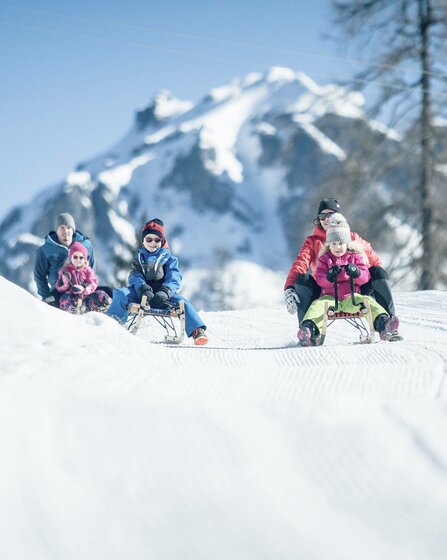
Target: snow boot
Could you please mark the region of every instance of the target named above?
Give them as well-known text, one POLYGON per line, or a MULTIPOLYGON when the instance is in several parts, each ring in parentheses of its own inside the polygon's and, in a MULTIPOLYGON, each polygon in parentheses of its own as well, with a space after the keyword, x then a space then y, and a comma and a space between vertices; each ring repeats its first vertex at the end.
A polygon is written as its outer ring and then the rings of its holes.
POLYGON ((108 309, 110 305, 112 300, 107 293, 101 290, 98 290, 92 294, 87 298, 86 305, 88 311, 94 311, 98 312, 103 313, 108 309))
POLYGON ((315 338, 317 333, 317 329, 315 324, 312 320, 307 320, 302 323, 300 328, 297 334, 298 342, 299 346, 307 347, 311 345, 315 345, 315 338))
POLYGON ((194 341, 194 344, 198 346, 206 345, 208 342, 208 338, 205 332, 205 329, 200 327, 200 328, 195 329, 191 335, 194 341))
POLYGON ((396 330, 395 332, 391 334, 390 338, 387 340, 390 342, 402 341, 404 340, 402 335, 396 330))
POLYGON ((306 347, 310 346, 311 336, 311 332, 309 328, 305 326, 300 328, 297 334, 298 341, 298 345, 302 347, 306 347))
MULTIPOLYGON (((378 317, 382 318, 382 328, 379 329, 380 339, 383 341, 390 341, 394 337, 398 336, 399 319, 395 316, 387 317, 385 320, 383 315, 378 317)), ((395 339, 392 341, 396 341, 396 337, 395 339)))

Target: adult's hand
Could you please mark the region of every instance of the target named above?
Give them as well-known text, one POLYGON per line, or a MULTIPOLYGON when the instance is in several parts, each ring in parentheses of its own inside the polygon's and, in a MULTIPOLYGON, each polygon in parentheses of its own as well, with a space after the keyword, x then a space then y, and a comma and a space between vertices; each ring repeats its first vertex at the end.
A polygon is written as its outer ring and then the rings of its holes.
POLYGON ((293 288, 289 288, 284 291, 285 302, 287 310, 290 314, 294 314, 297 313, 298 306, 299 300, 298 296, 296 292, 293 288))

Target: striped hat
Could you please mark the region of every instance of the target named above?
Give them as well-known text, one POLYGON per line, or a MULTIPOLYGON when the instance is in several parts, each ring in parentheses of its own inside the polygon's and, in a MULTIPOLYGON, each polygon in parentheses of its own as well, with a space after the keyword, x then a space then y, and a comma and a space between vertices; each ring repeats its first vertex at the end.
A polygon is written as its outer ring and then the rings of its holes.
POLYGON ((166 237, 163 221, 159 219, 155 218, 148 222, 144 225, 141 231, 141 239, 143 240, 146 235, 151 234, 155 235, 159 237, 164 241, 166 237))

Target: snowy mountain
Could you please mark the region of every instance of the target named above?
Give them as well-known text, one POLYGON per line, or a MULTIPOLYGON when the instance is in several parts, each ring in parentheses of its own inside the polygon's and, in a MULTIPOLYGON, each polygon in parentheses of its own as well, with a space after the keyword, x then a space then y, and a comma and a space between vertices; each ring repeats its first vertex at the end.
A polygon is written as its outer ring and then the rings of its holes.
MULTIPOLYGON (((80 230, 92 239, 96 249, 100 282, 120 285, 126 282, 129 259, 138 237, 138 231, 146 220, 155 216, 164 218, 172 250, 179 255, 182 267, 194 281, 189 284, 189 296, 209 309, 217 309, 213 302, 223 299, 218 293, 205 295, 197 279, 202 278, 211 289, 217 277, 233 277, 246 267, 259 269, 259 277, 276 274, 275 290, 269 296, 273 302, 278 301, 285 275, 304 237, 312 228, 311 220, 318 200, 325 196, 343 194, 343 177, 350 160, 363 150, 370 150, 371 167, 386 153, 395 150, 400 140, 396 133, 365 117, 363 96, 334 85, 319 86, 304 74, 281 68, 273 68, 264 74, 250 74, 227 85, 214 89, 196 103, 178 100, 167 92, 158 93, 148 106, 138 111, 131 129, 120 141, 91 160, 81 163, 64 180, 41 192, 28 204, 12 209, 0 225, 0 271, 4 276, 33 292, 32 270, 35 249, 53 226, 54 217, 63 210, 73 213, 80 230)), ((347 196, 344 206, 348 212, 367 198, 366 208, 372 219, 363 219, 362 233, 368 233, 363 223, 377 224, 376 216, 384 213, 379 199, 390 198, 394 179, 400 179, 398 168, 374 191, 362 191, 355 200, 347 196)), ((247 307, 261 303, 250 293, 242 299, 230 282, 220 290, 225 292, 228 308, 235 308, 232 296, 247 307)), ((386 223, 373 232, 379 248, 390 252, 392 241, 386 223)))
POLYGON ((47 306, 17 286, 0 277, 1 314, 0 319, 0 447, 3 455, 0 464, 0 537, 2 557, 12 560, 60 558, 66 560, 165 560, 230 559, 253 560, 359 560, 444 560, 446 547, 447 487, 447 386, 445 382, 447 358, 446 292, 398 293, 396 299, 404 342, 350 345, 357 338, 351 326, 339 322, 330 327, 324 348, 302 348, 295 346, 296 321, 282 308, 203 313, 210 338, 209 347, 197 348, 188 341, 177 347, 162 346, 155 324, 148 322, 135 338, 105 315, 73 316, 47 306))

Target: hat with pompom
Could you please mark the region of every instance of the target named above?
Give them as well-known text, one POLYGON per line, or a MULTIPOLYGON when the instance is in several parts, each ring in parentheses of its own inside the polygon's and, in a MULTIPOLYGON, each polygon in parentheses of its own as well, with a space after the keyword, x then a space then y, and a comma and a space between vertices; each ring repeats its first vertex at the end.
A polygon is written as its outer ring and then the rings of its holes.
POLYGON ((337 242, 349 244, 351 241, 351 234, 349 226, 345 218, 341 213, 336 212, 330 216, 328 228, 326 232, 326 244, 337 242))
POLYGON ((141 231, 141 240, 143 240, 146 235, 151 234, 155 235, 159 237, 163 240, 165 240, 165 231, 163 221, 159 219, 155 218, 146 223, 143 227, 141 231))
POLYGON ((69 258, 71 259, 74 253, 79 252, 84 256, 85 260, 87 260, 88 256, 88 252, 86 247, 82 244, 79 242, 75 242, 70 246, 69 253, 69 258))

